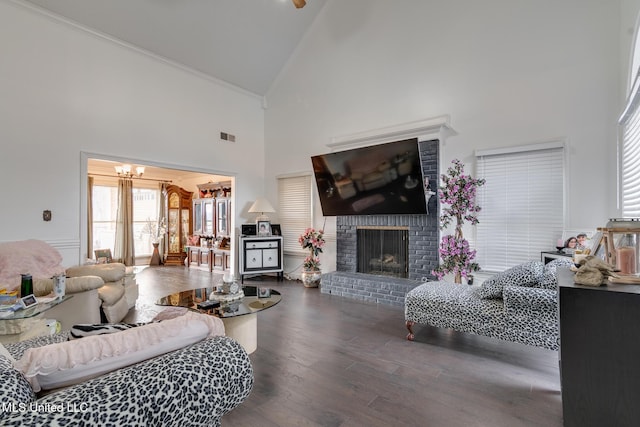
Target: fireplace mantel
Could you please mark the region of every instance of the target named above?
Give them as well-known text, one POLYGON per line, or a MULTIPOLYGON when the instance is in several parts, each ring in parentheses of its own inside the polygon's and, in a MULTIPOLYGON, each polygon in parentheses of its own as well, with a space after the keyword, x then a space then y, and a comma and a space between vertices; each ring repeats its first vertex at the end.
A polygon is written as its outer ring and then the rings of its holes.
POLYGON ((443 115, 437 117, 416 121, 345 135, 333 137, 327 145, 332 151, 342 151, 348 149, 356 148, 413 138, 418 138, 419 141, 424 140, 437 139, 444 143, 448 137, 457 135, 457 133, 450 125, 450 115, 443 115))

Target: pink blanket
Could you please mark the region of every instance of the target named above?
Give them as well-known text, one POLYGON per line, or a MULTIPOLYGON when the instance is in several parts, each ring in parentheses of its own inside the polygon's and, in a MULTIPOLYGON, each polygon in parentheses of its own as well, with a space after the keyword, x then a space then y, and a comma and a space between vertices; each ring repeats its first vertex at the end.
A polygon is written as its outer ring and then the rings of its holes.
POLYGON ((61 264, 62 260, 61 254, 54 248, 45 242, 38 240, 33 239, 29 240, 0 243, 0 288, 14 289, 20 286, 21 274, 30 274, 35 278, 49 278, 57 274, 64 273, 65 269, 61 264))

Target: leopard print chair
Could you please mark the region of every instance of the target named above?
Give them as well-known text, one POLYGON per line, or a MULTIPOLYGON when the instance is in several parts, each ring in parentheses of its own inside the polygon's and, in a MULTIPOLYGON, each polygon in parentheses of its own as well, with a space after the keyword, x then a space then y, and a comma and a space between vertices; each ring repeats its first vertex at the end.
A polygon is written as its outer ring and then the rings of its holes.
POLYGON ((561 267, 568 267, 572 265, 571 259, 557 259, 546 265, 537 261, 528 262, 496 275, 482 284, 470 286, 441 281, 425 283, 408 292, 405 299, 405 323, 409 332, 407 339, 414 340, 413 326, 417 323, 490 337, 554 350, 558 350, 557 287, 556 268, 561 267))

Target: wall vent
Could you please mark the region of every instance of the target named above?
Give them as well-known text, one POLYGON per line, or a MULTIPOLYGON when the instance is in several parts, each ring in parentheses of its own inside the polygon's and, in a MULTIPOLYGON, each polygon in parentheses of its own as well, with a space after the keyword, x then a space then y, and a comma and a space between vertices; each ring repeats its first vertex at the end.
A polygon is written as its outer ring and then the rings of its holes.
POLYGON ((236 141, 236 137, 235 135, 224 132, 220 132, 220 139, 224 141, 234 142, 236 141))

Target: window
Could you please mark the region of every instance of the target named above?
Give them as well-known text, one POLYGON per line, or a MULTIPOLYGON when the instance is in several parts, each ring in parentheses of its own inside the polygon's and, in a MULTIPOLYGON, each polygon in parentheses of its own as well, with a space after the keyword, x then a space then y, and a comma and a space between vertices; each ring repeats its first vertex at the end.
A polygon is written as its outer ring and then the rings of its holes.
POLYGON ((312 223, 312 207, 311 203, 312 185, 311 175, 302 175, 298 176, 290 176, 278 178, 278 209, 281 225, 283 240, 283 249, 285 253, 303 254, 302 250, 298 242, 298 238, 312 223))
POLYGON ((95 249, 110 249, 113 254, 114 251, 115 229, 117 210, 117 187, 113 186, 102 186, 94 185, 93 188, 93 247, 95 249))
MULTIPOLYGON (((118 202, 118 186, 94 185, 93 190, 93 248, 98 249, 110 249, 114 252, 115 230, 118 202)), ((151 256, 153 251, 151 235, 149 231, 156 228, 151 224, 157 224, 160 198, 160 193, 159 189, 135 188, 133 188, 135 252, 136 256, 151 256)))
POLYGON ((620 165, 619 169, 620 177, 620 192, 621 216, 627 218, 636 217, 640 217, 640 109, 638 104, 640 103, 639 84, 637 76, 636 81, 631 91, 627 106, 619 122, 621 128, 620 135, 620 165))
POLYGON ((482 150, 477 152, 478 178, 484 178, 487 182, 478 190, 478 203, 482 209, 478 216, 479 222, 477 229, 477 261, 483 271, 503 271, 522 262, 540 259, 540 252, 555 246, 556 240, 562 235, 564 220, 564 146, 562 142, 546 143, 500 150, 482 150))
POLYGON ((134 207, 133 212, 135 244, 135 252, 136 256, 151 256, 153 251, 152 241, 155 236, 151 235, 157 231, 158 217, 160 198, 160 193, 159 189, 139 188, 133 188, 133 203, 134 207))

